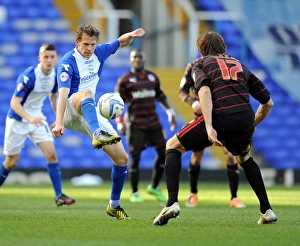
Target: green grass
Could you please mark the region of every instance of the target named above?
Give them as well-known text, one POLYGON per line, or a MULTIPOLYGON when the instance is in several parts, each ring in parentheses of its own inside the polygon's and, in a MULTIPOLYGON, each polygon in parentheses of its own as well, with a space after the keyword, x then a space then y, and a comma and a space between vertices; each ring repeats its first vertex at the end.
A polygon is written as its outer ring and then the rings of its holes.
MULTIPOLYGON (((289 189, 279 185, 267 189, 271 203, 278 218, 277 224, 263 225, 258 225, 259 211, 258 201, 248 184, 240 184, 239 197, 248 207, 244 209, 235 209, 229 208, 229 193, 228 184, 199 183, 199 203, 197 208, 184 208, 184 201, 189 192, 187 183, 182 183, 179 196, 181 207, 180 217, 170 220, 166 226, 160 227, 152 225, 153 217, 158 215, 162 208, 161 204, 146 192, 147 182, 139 185, 141 196, 147 200, 143 203, 135 204, 129 202, 130 188, 127 182, 122 195, 122 205, 128 214, 132 217, 132 221, 119 221, 114 218, 107 216, 105 210, 108 203, 110 191, 110 182, 106 182, 98 187, 77 187, 64 183, 64 192, 77 199, 76 204, 66 207, 56 207, 53 198, 53 191, 50 185, 4 185, 0 190, 0 246, 20 245, 29 246, 39 245, 43 246, 78 245, 88 246, 97 245, 115 246, 120 245, 185 245, 252 245, 300 245, 300 192, 299 185, 289 189)), ((166 194, 165 186, 162 186, 164 193, 166 194)))

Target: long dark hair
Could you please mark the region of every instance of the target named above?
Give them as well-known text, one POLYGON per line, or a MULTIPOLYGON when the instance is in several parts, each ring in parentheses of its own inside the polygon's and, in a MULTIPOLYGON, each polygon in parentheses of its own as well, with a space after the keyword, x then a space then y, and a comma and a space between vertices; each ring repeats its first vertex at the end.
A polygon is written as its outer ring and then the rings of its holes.
POLYGON ((201 54, 202 56, 213 55, 222 54, 226 52, 226 45, 224 40, 222 36, 216 32, 210 31, 211 32, 206 32, 200 35, 196 43, 198 50, 201 54))

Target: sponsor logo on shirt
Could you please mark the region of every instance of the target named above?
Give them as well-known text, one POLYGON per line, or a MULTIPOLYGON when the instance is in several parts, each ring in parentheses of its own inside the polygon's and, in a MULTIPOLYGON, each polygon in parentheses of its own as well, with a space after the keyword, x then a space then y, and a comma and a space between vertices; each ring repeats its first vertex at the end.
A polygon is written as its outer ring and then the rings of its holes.
POLYGON ((62 82, 66 82, 67 81, 69 77, 68 73, 64 72, 63 71, 60 75, 60 79, 62 82))
POLYGON ((97 73, 93 73, 95 74, 88 75, 81 78, 80 77, 80 82, 83 83, 87 82, 94 79, 97 75, 97 73))
POLYGON ((156 94, 155 90, 144 90, 140 91, 137 91, 132 93, 133 98, 142 98, 151 97, 155 97, 156 95, 156 94))
POLYGON ((90 64, 94 62, 94 59, 92 59, 85 61, 84 64, 90 64))

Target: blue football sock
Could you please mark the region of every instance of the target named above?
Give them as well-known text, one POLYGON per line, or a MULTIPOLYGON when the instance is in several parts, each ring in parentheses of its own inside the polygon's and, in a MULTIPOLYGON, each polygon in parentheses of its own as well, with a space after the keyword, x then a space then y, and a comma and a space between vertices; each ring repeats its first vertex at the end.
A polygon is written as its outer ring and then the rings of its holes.
POLYGON ((5 168, 3 164, 0 166, 0 188, 8 176, 10 171, 5 168))
POLYGON ((48 173, 50 177, 55 194, 56 198, 60 196, 62 193, 62 189, 61 176, 60 169, 58 163, 48 163, 47 167, 48 173))
POLYGON ((110 202, 112 207, 116 207, 116 206, 120 205, 120 199, 121 193, 123 189, 125 181, 126 181, 127 173, 127 166, 117 166, 113 164, 112 169, 111 175, 112 183, 112 187, 110 199, 111 200, 110 202))
POLYGON ((96 110, 94 100, 91 98, 87 98, 81 102, 81 111, 90 128, 93 133, 99 127, 96 110))

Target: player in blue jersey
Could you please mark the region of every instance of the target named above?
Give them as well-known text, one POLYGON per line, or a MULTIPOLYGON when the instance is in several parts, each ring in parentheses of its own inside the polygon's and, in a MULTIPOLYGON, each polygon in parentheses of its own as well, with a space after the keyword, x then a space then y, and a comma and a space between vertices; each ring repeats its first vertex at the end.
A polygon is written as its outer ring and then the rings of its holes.
POLYGON ((101 116, 95 105, 95 94, 98 83, 106 83, 106 81, 99 81, 105 60, 120 48, 130 45, 135 38, 139 38, 143 36, 145 32, 142 28, 123 34, 117 39, 109 43, 101 44, 97 44, 99 39, 100 33, 96 28, 88 24, 83 24, 78 27, 75 40, 76 46, 73 50, 65 54, 59 64, 57 77, 58 79, 59 95, 56 118, 56 124, 52 131, 53 137, 60 137, 64 134, 65 127, 69 129, 77 131, 84 134, 90 138, 95 149, 102 149, 111 159, 113 163, 111 176, 112 180, 112 188, 109 205, 106 210, 107 214, 120 220, 131 219, 120 205, 120 198, 127 175, 128 155, 125 150, 120 138, 115 130, 108 120, 101 116))
POLYGON ((5 136, 4 143, 4 148, 3 152, 6 157, 4 163, 0 167, 0 187, 4 183, 10 171, 16 167, 24 144, 27 137, 36 145, 41 149, 48 162, 47 168, 55 193, 55 201, 57 206, 68 205, 75 203, 75 199, 69 197, 62 193, 62 189, 61 176, 56 153, 53 142, 53 138, 46 118, 42 111, 43 104, 49 94, 51 106, 54 112, 56 112, 57 86, 56 73, 54 66, 57 59, 57 53, 55 47, 51 44, 44 44, 40 47, 38 59, 40 64, 28 68, 18 76, 15 90, 10 103, 11 108, 9 109, 6 120, 5 136))

